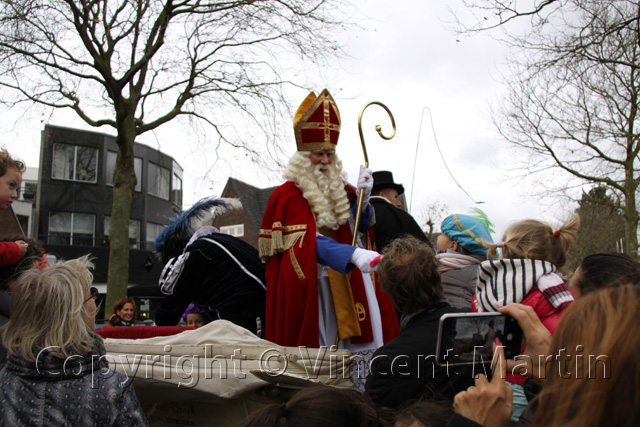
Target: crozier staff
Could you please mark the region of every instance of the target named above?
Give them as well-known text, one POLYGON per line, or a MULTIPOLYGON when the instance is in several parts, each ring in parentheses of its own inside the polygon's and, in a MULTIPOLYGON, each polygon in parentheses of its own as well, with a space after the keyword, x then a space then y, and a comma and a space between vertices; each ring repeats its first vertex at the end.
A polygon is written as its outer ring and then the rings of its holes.
POLYGON ((260 256, 266 263, 267 293, 266 318, 266 338, 281 345, 317 347, 333 345, 338 334, 340 347, 347 348, 356 354, 369 358, 374 350, 398 335, 398 324, 390 298, 380 287, 375 275, 375 262, 379 254, 373 250, 373 235, 369 226, 373 211, 368 201, 373 183, 370 169, 361 168, 357 187, 364 194, 357 247, 351 246, 353 235, 352 226, 356 212, 356 190, 344 182, 342 164, 336 152, 340 126, 340 116, 336 103, 326 89, 317 96, 312 92, 299 107, 294 119, 294 127, 297 151, 291 158, 284 174, 286 182, 275 190, 268 203, 261 227, 259 241, 260 256))

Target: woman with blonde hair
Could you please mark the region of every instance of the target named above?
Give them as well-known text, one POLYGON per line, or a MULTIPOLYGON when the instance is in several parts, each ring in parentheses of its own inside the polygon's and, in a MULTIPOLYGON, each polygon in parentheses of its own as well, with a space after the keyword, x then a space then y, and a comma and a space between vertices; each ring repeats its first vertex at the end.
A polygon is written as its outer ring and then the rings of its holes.
POLYGON ((93 277, 89 270, 93 265, 86 256, 78 259, 57 263, 43 269, 33 269, 23 272, 13 285, 11 305, 12 315, 4 331, 3 344, 9 353, 5 367, 0 371, 0 425, 63 425, 86 426, 148 425, 132 386, 125 376, 109 370, 105 357, 105 348, 101 337, 93 333, 95 324, 97 289, 90 287, 93 277))

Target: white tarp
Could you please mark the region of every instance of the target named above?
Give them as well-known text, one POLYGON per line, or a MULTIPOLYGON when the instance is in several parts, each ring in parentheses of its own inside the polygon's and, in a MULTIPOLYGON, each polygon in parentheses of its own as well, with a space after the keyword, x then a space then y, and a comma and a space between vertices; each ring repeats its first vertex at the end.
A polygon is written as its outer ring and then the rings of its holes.
POLYGON ((286 388, 298 388, 317 383, 352 389, 351 370, 354 363, 349 350, 341 350, 283 347, 257 337, 247 330, 225 320, 217 320, 195 330, 188 330, 176 335, 143 339, 106 339, 107 358, 111 368, 125 375, 132 381, 141 402, 194 400, 211 401, 218 398, 235 399, 268 385, 286 388))

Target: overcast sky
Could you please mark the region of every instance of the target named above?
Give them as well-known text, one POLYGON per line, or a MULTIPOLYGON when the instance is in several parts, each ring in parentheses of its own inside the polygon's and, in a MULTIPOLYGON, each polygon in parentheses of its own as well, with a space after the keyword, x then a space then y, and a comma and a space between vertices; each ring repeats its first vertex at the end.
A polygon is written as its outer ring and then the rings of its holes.
MULTIPOLYGON (((499 238, 508 222, 526 218, 544 219, 556 225, 571 206, 563 207, 564 211, 550 211, 538 200, 526 198, 522 182, 508 179, 509 156, 488 118, 488 103, 498 101, 504 89, 498 80, 507 52, 501 44, 484 35, 460 38, 447 29, 446 21, 453 20, 446 7, 460 8, 458 0, 440 1, 408 0, 397 2, 382 0, 367 0, 363 11, 371 20, 366 24, 372 31, 355 30, 345 34, 346 48, 351 57, 336 65, 328 75, 327 87, 337 101, 342 118, 342 130, 338 149, 351 183, 356 181, 359 166, 364 160, 358 135, 357 118, 361 107, 371 101, 381 101, 393 112, 398 132, 393 140, 385 141, 377 136, 373 125, 381 123, 384 133, 390 133, 390 123, 380 106, 370 106, 362 119, 370 167, 375 170, 391 170, 396 182, 404 184, 412 214, 418 218, 425 205, 436 202, 447 205, 451 213, 467 213, 474 205, 484 210, 496 226, 495 238, 499 238), (435 144, 429 110, 432 114, 436 134, 445 160, 454 177, 470 197, 461 190, 447 171, 435 144), (414 170, 416 147, 418 152, 417 166, 414 170)), ((248 167, 220 165, 204 179, 196 157, 181 144, 175 144, 170 134, 160 131, 142 141, 173 156, 185 170, 184 194, 185 204, 191 204, 200 198, 221 192, 229 175, 261 188, 279 184, 280 179, 260 177, 248 167)), ((18 121, 23 111, 4 112, 0 133, 0 142, 12 154, 25 160, 28 166, 37 166, 41 131, 45 123, 80 128, 88 128, 75 116, 56 112, 51 118, 38 116, 18 121)), ((291 153, 296 149, 291 131, 291 153)), ((307 95, 299 90, 300 102, 307 95)), ((96 131, 112 132, 105 128, 96 131)))

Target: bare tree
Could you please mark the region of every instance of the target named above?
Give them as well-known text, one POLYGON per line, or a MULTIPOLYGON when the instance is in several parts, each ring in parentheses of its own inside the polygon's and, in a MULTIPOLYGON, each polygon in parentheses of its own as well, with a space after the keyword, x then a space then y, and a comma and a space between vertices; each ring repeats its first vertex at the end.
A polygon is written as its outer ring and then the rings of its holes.
POLYGON ((437 201, 425 202, 417 216, 417 220, 421 227, 426 226, 427 230, 425 233, 430 242, 435 246, 435 242, 434 238, 437 238, 437 234, 436 230, 439 229, 441 223, 448 214, 449 209, 447 205, 437 201))
POLYGON ((273 123, 282 106, 283 94, 282 87, 293 74, 294 66, 305 60, 318 61, 340 54, 340 48, 329 30, 342 27, 340 10, 348 4, 342 0, 163 0, 108 1, 104 0, 14 0, 0 3, 0 100, 10 107, 19 103, 36 103, 46 107, 71 109, 88 124, 95 127, 107 126, 115 130, 119 149, 114 176, 114 197, 111 220, 107 307, 126 293, 129 249, 128 230, 131 201, 136 182, 134 168, 133 145, 136 137, 178 117, 204 121, 216 132, 217 145, 226 143, 253 153, 268 142, 271 152, 277 148, 273 123), (227 120, 230 111, 243 113, 261 135, 247 141, 228 137, 234 125, 227 120))
POLYGON ((511 22, 519 19, 528 18, 535 24, 539 24, 548 16, 547 14, 562 6, 562 2, 558 0, 535 0, 520 2, 509 0, 461 0, 465 11, 471 13, 472 18, 468 19, 461 18, 459 14, 454 12, 457 17, 456 23, 458 32, 462 34, 466 34, 485 31, 505 26, 511 22))
MULTIPOLYGON (((575 0, 559 2, 541 1, 533 2, 530 31, 509 32, 507 15, 517 19, 527 12, 508 8, 516 2, 492 2, 470 1, 474 5, 484 5, 489 20, 499 18, 486 28, 503 25, 505 40, 516 50, 511 60, 511 71, 505 78, 509 96, 491 112, 495 125, 504 138, 514 147, 526 150, 527 156, 520 156, 520 165, 529 176, 542 173, 545 192, 565 192, 588 184, 606 186, 623 210, 625 222, 624 252, 637 254, 638 242, 637 234, 639 218, 637 204, 637 194, 640 181, 640 135, 638 109, 640 87, 639 78, 640 36, 639 32, 640 2, 627 0, 575 0), (545 174, 550 171, 557 171, 552 180, 545 174), (488 13, 492 6, 495 16, 488 13)), ((469 27, 475 30, 484 28, 480 23, 469 27)))

